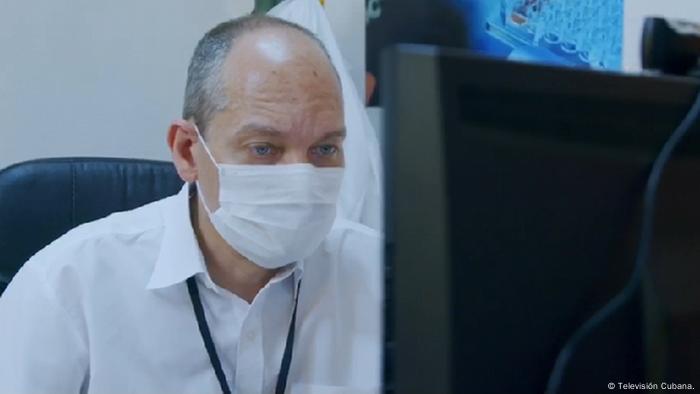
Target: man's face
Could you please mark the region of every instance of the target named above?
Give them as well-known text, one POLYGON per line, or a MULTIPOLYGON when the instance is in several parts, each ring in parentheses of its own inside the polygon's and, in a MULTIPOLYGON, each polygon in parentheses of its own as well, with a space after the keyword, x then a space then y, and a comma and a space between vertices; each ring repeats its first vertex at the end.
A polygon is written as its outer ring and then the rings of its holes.
MULTIPOLYGON (((339 167, 344 165, 342 144, 345 136, 342 95, 339 81, 325 56, 315 43, 300 33, 291 29, 273 28, 246 34, 239 38, 232 49, 223 71, 225 90, 229 100, 227 108, 215 115, 204 133, 207 145, 219 164, 245 164, 270 165, 300 163, 308 163, 318 167, 339 167)), ((200 144, 195 144, 194 149, 194 158, 197 165, 198 180, 216 207, 218 182, 216 170, 200 144)))

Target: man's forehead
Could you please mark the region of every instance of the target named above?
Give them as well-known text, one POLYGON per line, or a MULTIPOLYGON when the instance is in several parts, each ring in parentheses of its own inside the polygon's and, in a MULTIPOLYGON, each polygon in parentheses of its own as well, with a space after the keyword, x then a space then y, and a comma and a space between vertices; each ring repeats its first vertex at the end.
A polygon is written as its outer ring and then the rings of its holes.
POLYGON ((286 71, 299 71, 304 68, 311 69, 318 76, 322 74, 335 76, 335 71, 330 60, 318 42, 304 33, 293 28, 284 26, 271 26, 245 33, 236 39, 228 55, 224 69, 227 81, 239 80, 262 75, 265 73, 282 74, 286 71))
POLYGON ((312 55, 321 59, 326 57, 324 52, 319 43, 304 33, 293 28, 284 26, 271 26, 261 28, 248 32, 244 33, 236 38, 229 52, 228 61, 235 62, 238 60, 244 60, 252 56, 256 57, 257 60, 274 65, 290 61, 300 57, 312 55))
POLYGON ((316 106, 303 103, 296 105, 291 105, 271 95, 267 96, 268 100, 264 100, 265 94, 250 96, 233 103, 225 110, 218 113, 213 120, 213 127, 219 130, 216 134, 218 138, 242 141, 257 138, 279 140, 304 136, 317 140, 336 137, 342 138, 346 135, 342 104, 342 99, 323 100, 319 100, 316 106))
POLYGON ((282 41, 280 37, 274 36, 266 38, 265 40, 257 40, 254 44, 260 55, 266 58, 271 63, 281 64, 287 61, 289 61, 292 55, 289 45, 282 41))
POLYGON ((230 51, 223 71, 223 92, 227 97, 227 106, 215 116, 214 122, 228 130, 229 137, 250 135, 266 137, 312 133, 316 138, 327 133, 342 131, 343 125, 342 91, 334 70, 325 53, 312 39, 302 32, 286 27, 271 27, 257 30, 238 37, 230 51))

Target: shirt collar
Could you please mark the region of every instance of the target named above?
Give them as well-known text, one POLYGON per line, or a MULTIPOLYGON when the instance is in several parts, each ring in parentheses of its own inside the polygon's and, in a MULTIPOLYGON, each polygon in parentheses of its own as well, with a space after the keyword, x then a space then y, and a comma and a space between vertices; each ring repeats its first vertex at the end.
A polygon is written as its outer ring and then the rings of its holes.
POLYGON ((291 264, 285 267, 281 270, 268 282, 267 287, 283 281, 293 275, 294 291, 294 297, 297 297, 299 288, 299 284, 302 278, 304 270, 303 260, 300 262, 291 264))
MULTIPOLYGON (((153 271, 146 287, 148 290, 163 288, 186 281, 190 276, 200 275, 205 285, 217 292, 223 291, 214 283, 209 275, 191 223, 190 212, 190 198, 196 191, 193 185, 185 184, 177 195, 167 200, 162 212, 164 223, 164 231, 159 254, 155 262, 153 271)), ((277 273, 270 281, 268 285, 280 282, 293 275, 295 296, 303 273, 303 262, 299 262, 288 265, 277 273)))
POLYGON ((149 281, 146 289, 155 289, 167 287, 184 281, 195 274, 207 272, 202 255, 191 224, 189 207, 190 189, 189 185, 185 184, 178 194, 167 201, 162 212, 164 223, 164 231, 159 253, 157 258, 149 281))

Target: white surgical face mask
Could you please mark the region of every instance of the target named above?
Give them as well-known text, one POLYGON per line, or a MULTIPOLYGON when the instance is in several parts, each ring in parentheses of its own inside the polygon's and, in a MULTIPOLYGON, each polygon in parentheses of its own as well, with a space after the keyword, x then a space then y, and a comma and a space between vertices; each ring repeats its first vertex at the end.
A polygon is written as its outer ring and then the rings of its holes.
POLYGON ((259 266, 270 269, 278 268, 309 256, 317 249, 330 230, 336 215, 336 206, 344 170, 339 167, 318 168, 310 164, 270 165, 234 165, 217 163, 198 130, 196 128, 201 144, 218 170, 219 190, 219 208, 212 212, 209 208, 198 183, 198 194, 215 229, 229 245, 242 255, 259 266))

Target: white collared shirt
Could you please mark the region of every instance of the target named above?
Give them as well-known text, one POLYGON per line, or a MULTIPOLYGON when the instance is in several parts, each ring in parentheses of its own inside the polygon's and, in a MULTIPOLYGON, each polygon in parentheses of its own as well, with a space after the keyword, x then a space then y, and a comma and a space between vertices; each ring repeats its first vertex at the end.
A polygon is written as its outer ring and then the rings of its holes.
POLYGON ((259 293, 251 304, 214 284, 208 274, 190 222, 187 185, 178 195, 76 228, 33 256, 15 277, 0 299, 0 385, 6 393, 221 393, 220 388, 201 337, 185 281, 195 274, 213 340, 231 389, 238 394, 274 392, 292 312, 296 285, 301 280, 294 349, 287 387, 287 393, 358 393, 379 391, 381 372, 381 278, 380 239, 377 232, 355 223, 338 220, 326 240, 312 256, 278 273, 259 293))

